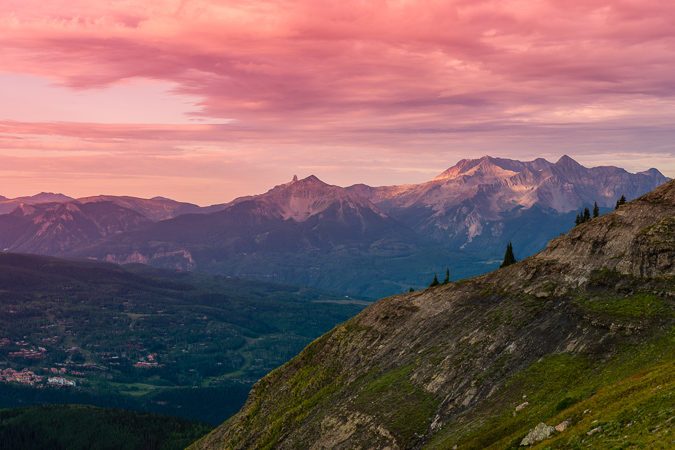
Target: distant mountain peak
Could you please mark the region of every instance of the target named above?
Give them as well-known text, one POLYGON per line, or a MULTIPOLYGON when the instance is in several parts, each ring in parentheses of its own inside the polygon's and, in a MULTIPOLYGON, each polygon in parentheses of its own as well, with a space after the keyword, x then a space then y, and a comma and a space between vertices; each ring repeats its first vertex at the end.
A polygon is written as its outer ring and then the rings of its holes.
MULTIPOLYGON (((430 181, 414 185, 374 187, 355 185, 349 189, 363 196, 389 214, 399 219, 424 236, 464 248, 466 244, 487 247, 495 245, 508 233, 515 234, 507 229, 518 220, 531 220, 533 230, 544 225, 531 218, 536 215, 544 221, 557 214, 565 214, 596 202, 600 208, 612 207, 621 194, 632 200, 668 180, 658 170, 652 169, 636 175, 612 166, 586 168, 565 154, 554 164, 540 157, 529 162, 486 156, 477 159, 463 159, 430 181)), ((558 225, 551 222, 550 230, 557 229, 558 225)))
POLYGON ((317 182, 322 184, 326 184, 317 177, 315 175, 311 175, 299 181, 304 182, 311 183, 315 183, 317 182))
POLYGON ((567 155, 563 155, 555 164, 557 166, 578 167, 584 167, 580 164, 575 160, 567 155))
POLYGON ((651 168, 649 169, 641 172, 637 172, 638 175, 645 175, 650 176, 663 177, 663 175, 660 171, 655 168, 651 168))

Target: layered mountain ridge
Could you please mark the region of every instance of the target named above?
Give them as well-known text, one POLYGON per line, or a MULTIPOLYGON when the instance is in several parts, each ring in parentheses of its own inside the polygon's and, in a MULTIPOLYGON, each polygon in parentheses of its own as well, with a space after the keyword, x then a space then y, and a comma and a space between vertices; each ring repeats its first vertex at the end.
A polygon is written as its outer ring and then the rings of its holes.
POLYGON ((72 199, 55 193, 25 198, 11 214, 0 215, 0 246, 7 251, 25 251, 51 255, 92 258, 122 263, 138 262, 161 267, 257 278, 286 283, 297 283, 374 297, 381 297, 424 286, 438 272, 450 268, 454 279, 480 274, 499 264, 506 242, 512 241, 518 259, 541 250, 550 239, 568 231, 574 225, 574 214, 597 201, 602 212, 609 211, 622 194, 631 200, 668 180, 654 168, 634 175, 613 166, 586 168, 565 155, 553 164, 541 158, 526 162, 486 156, 479 159, 464 159, 424 184, 380 187, 357 185, 346 188, 326 184, 313 175, 281 184, 262 194, 242 197, 227 203, 204 207, 163 198, 143 199, 131 197, 101 196, 72 199), (68 200, 41 204, 41 198, 64 198, 68 200))
MULTIPOLYGON (((314 215, 321 213, 339 203, 341 211, 349 210, 370 210, 385 219, 389 216, 363 197, 344 188, 326 184, 313 175, 299 181, 296 175, 291 182, 276 186, 265 194, 238 198, 224 207, 232 206, 248 201, 259 203, 258 208, 266 207, 268 212, 286 220, 292 219, 296 222, 304 222, 314 215)), ((362 226, 366 226, 362 216, 362 226)))
POLYGON ((535 448, 669 448, 673 398, 675 394, 675 296, 675 181, 671 181, 614 211, 575 227, 568 234, 552 240, 544 251, 508 267, 474 278, 380 300, 311 344, 300 355, 255 384, 244 409, 208 436, 195 443, 190 449, 302 448, 311 449, 514 449, 527 444, 535 448), (541 444, 529 439, 531 429, 541 422, 552 430, 541 444))
MULTIPOLYGON (((123 233, 68 252, 68 256, 90 257, 120 263, 138 262, 166 267, 263 278, 271 272, 288 278, 275 277, 274 280, 312 285, 317 278, 327 279, 326 265, 355 260, 370 253, 383 257, 409 254, 430 244, 400 222, 389 216, 367 200, 342 188, 324 183, 312 176, 305 179, 277 186, 265 194, 238 199, 226 205, 226 209, 210 214, 186 214, 171 220, 162 221, 131 233, 123 233), (308 266, 316 268, 308 271, 308 266)), ((342 268, 331 279, 348 284, 347 279, 338 280, 346 269, 342 268)), ((332 289, 340 289, 344 285, 329 284, 332 289)))

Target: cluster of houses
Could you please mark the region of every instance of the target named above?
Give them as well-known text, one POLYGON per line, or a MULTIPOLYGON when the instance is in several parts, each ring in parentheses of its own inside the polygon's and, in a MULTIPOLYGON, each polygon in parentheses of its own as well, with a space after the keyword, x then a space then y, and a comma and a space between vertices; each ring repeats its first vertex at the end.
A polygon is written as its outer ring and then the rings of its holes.
POLYGON ((139 362, 135 363, 133 367, 140 368, 147 368, 164 367, 164 364, 158 364, 156 360, 157 356, 157 353, 147 354, 147 362, 145 357, 140 358, 139 362))
POLYGON ((136 363, 135 362, 134 367, 139 368, 149 368, 162 367, 165 365, 160 365, 156 362, 150 362, 140 361, 136 363))
MULTIPOLYGON (((48 351, 43 347, 38 347, 37 351, 33 349, 25 349, 23 348, 18 351, 14 352, 9 352, 8 355, 9 358, 19 358, 36 360, 44 358, 45 354, 48 351)), ((2 338, 0 341, 0 347, 13 343, 12 342, 10 339, 6 338, 2 338)), ((13 344, 20 346, 28 346, 30 343, 23 341, 25 340, 21 340, 13 344)))
POLYGON ((8 368, 0 371, 0 381, 9 382, 11 381, 29 384, 33 384, 37 382, 41 382, 43 379, 42 377, 37 375, 33 372, 27 369, 24 369, 20 372, 10 368, 8 368))
MULTIPOLYGON (((37 375, 32 371, 28 369, 24 369, 20 371, 15 370, 11 368, 0 370, 0 382, 17 382, 32 385, 43 382, 44 378, 45 377, 37 375)), ((50 377, 46 379, 48 385, 57 386, 76 386, 76 382, 68 380, 63 377, 50 377)), ((46 369, 43 370, 58 374, 65 374, 65 368, 58 369, 54 368, 46 369)))
POLYGON ((46 351, 43 347, 39 347, 39 351, 23 349, 17 352, 9 352, 8 355, 9 358, 16 358, 31 359, 35 360, 44 358, 46 351))

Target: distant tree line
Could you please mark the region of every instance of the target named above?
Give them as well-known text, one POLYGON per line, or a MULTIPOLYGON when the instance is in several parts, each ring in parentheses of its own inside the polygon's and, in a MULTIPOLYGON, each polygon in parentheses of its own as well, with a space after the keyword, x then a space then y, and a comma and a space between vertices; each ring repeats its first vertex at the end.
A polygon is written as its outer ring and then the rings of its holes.
MULTIPOLYGON (((576 216, 575 221, 575 226, 579 225, 588 221, 592 218, 595 218, 599 216, 599 208, 596 201, 593 206, 592 216, 590 211, 587 206, 576 216)), ((625 204, 627 200, 623 194, 617 202, 616 201, 615 211, 621 206, 625 204)))
POLYGON ((450 280, 449 268, 450 267, 446 268, 446 276, 442 284, 438 281, 437 274, 434 274, 434 278, 432 282, 428 287, 432 287, 442 285, 449 284, 450 280))
POLYGON ((212 430, 212 426, 175 417, 113 409, 105 409, 79 405, 53 405, 51 406, 34 406, 0 411, 0 435, 2 439, 0 448, 30 450, 52 449, 57 450, 94 450, 117 449, 140 450, 181 450, 212 430))

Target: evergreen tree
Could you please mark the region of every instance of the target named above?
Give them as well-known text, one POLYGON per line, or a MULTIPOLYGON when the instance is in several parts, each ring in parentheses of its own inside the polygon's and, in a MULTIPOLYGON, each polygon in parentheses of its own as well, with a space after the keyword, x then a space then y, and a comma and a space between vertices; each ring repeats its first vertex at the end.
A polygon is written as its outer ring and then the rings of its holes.
POLYGON ((501 268, 514 264, 516 261, 513 251, 512 245, 510 241, 507 244, 504 260, 500 267, 501 268))
POLYGON ((450 280, 449 279, 449 268, 450 267, 446 268, 446 276, 443 282, 443 284, 448 284, 450 280))
POLYGON ((429 286, 430 287, 438 286, 440 284, 437 278, 437 277, 436 273, 432 282, 429 286))
POLYGON ((595 218, 599 216, 599 208, 597 204, 597 202, 594 202, 593 214, 593 218, 595 218))
POLYGON ((587 222, 588 221, 591 219, 591 215, 589 210, 587 207, 584 209, 583 216, 583 222, 587 222))
POLYGON ((579 213, 576 215, 575 222, 575 226, 578 225, 579 225, 583 222, 583 218, 579 213))
POLYGON ((414 292, 414 288, 412 287, 410 287, 409 292, 414 292))

